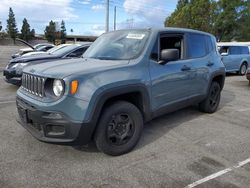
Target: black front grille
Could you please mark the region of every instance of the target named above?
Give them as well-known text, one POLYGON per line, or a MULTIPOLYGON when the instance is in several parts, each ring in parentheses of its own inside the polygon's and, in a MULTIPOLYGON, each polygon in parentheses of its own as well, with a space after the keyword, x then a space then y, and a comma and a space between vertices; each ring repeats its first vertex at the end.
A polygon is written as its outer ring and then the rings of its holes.
POLYGON ((22 79, 22 88, 28 92, 32 94, 40 97, 44 97, 44 84, 46 79, 42 77, 32 75, 24 73, 23 72, 22 79))

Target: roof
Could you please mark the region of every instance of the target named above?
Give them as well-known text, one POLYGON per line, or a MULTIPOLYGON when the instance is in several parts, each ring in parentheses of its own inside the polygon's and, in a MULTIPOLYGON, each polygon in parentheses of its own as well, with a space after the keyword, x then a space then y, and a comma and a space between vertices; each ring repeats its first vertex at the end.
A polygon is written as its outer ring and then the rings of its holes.
POLYGON ((216 44, 219 46, 250 46, 250 42, 220 42, 216 44))
POLYGON ((133 31, 139 30, 143 31, 150 30, 154 32, 175 32, 184 33, 182 32, 186 33, 184 32, 188 33, 192 33, 203 34, 213 36, 212 34, 205 32, 192 29, 183 28, 173 27, 167 27, 165 28, 152 28, 144 29, 146 28, 130 29, 125 29, 113 31, 109 31, 111 32, 122 31, 130 31, 128 30, 133 31))

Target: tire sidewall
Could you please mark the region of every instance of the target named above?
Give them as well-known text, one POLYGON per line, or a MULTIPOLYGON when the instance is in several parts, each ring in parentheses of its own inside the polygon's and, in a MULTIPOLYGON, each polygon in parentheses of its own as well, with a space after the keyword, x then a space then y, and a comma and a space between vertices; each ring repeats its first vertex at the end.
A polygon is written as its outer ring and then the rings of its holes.
POLYGON ((212 113, 216 111, 219 105, 220 101, 221 94, 221 90, 220 86, 217 82, 213 82, 211 85, 209 92, 208 98, 207 100, 207 104, 209 109, 208 110, 212 113), (211 107, 212 106, 208 103, 210 102, 209 99, 211 95, 212 89, 215 87, 217 87, 219 91, 219 95, 217 100, 217 104, 215 106, 211 107))
POLYGON ((98 126, 95 137, 96 145, 99 150, 109 155, 117 156, 128 152, 132 150, 140 139, 143 127, 143 121, 142 116, 140 112, 137 107, 136 108, 133 104, 126 102, 117 102, 105 109, 103 114, 98 124, 98 126), (133 135, 128 142, 124 144, 119 146, 112 144, 108 141, 107 135, 107 131, 108 125, 113 115, 119 114, 120 113, 127 113, 133 122, 134 124, 134 130, 135 128, 133 135))

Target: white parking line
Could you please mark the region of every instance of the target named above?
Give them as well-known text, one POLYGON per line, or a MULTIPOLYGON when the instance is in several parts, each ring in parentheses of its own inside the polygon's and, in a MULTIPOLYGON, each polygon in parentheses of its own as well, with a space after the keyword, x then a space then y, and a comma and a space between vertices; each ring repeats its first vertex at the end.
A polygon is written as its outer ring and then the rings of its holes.
POLYGON ((241 112, 250 111, 250 108, 247 108, 243 109, 239 109, 236 111, 241 112))
POLYGON ((247 164, 248 163, 250 163, 250 158, 247 159, 241 162, 238 162, 238 164, 230 168, 228 168, 213 174, 206 177, 186 186, 186 188, 191 188, 196 187, 196 186, 206 182, 210 180, 214 179, 227 173, 233 170, 241 167, 247 164))
POLYGON ((11 103, 15 103, 17 101, 2 101, 4 102, 0 102, 0 104, 6 104, 11 103))

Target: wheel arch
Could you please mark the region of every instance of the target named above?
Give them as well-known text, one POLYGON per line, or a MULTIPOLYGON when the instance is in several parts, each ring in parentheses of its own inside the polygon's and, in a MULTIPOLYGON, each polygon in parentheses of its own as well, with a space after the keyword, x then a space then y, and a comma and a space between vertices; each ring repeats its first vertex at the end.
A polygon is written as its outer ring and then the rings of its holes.
POLYGON ((218 82, 221 88, 221 91, 223 89, 225 80, 225 72, 215 72, 211 77, 207 90, 208 93, 209 88, 211 85, 213 81, 214 81, 218 82))
POLYGON ((123 100, 129 102, 133 104, 141 111, 143 118, 144 122, 146 122, 152 119, 151 115, 150 104, 150 96, 148 91, 146 87, 142 84, 134 84, 132 85, 128 85, 112 88, 105 90, 99 94, 95 97, 92 97, 91 101, 90 102, 91 106, 90 109, 93 109, 87 113, 88 120, 86 121, 92 122, 93 129, 92 134, 91 132, 93 138, 93 136, 95 131, 99 120, 103 110, 106 106, 111 104, 115 102, 115 101, 119 101, 123 100))

